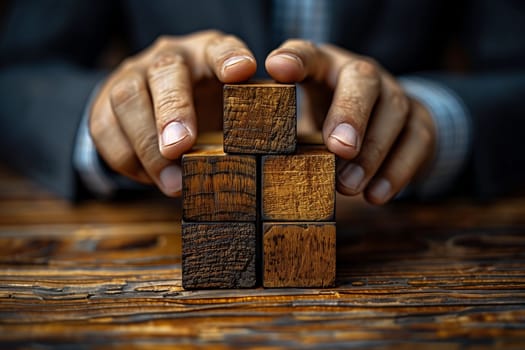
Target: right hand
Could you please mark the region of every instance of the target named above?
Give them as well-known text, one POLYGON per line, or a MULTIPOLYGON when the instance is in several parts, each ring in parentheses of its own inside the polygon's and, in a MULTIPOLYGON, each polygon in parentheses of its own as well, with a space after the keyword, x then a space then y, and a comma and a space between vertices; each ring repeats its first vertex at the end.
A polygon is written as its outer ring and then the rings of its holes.
POLYGON ((171 36, 159 38, 154 44, 140 53, 123 61, 110 75, 96 97, 90 115, 90 132, 99 153, 106 163, 116 172, 142 183, 154 183, 167 196, 180 196, 182 184, 181 169, 178 160, 184 152, 191 148, 197 138, 197 114, 201 125, 220 125, 222 111, 220 109, 222 92, 221 83, 241 82, 250 78, 256 71, 255 57, 240 39, 215 31, 205 31, 185 36, 175 37, 171 36), (213 113, 200 107, 214 107, 213 113))

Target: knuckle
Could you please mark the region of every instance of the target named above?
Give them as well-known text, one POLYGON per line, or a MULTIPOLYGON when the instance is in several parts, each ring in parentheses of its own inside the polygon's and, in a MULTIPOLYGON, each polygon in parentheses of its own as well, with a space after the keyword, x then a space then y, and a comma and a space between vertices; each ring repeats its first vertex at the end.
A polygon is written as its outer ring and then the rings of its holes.
POLYGON ((231 44, 232 43, 238 43, 239 41, 239 40, 236 36, 229 34, 222 36, 222 41, 225 43, 231 44))
POLYGON ((431 128, 432 127, 428 125, 423 121, 419 120, 418 118, 412 117, 409 123, 408 129, 407 131, 415 137, 421 145, 426 146, 431 146, 434 141, 435 136, 431 128))
POLYGON ((205 47, 209 50, 216 51, 221 51, 224 47, 228 47, 232 45, 239 45, 240 41, 238 38, 233 35, 229 34, 225 34, 217 31, 210 31, 212 32, 207 32, 204 36, 206 39, 205 43, 205 47))
POLYGON ((366 61, 359 60, 357 61, 353 60, 343 64, 339 72, 339 81, 344 82, 348 82, 348 86, 347 89, 352 89, 356 94, 361 95, 363 91, 375 91, 379 93, 381 86, 381 77, 378 68, 366 61))
POLYGON ((108 129, 103 125, 104 123, 100 119, 97 114, 91 114, 89 122, 89 132, 92 139, 93 139, 96 144, 98 140, 103 140, 105 132, 108 129))
POLYGON ((247 49, 242 41, 236 37, 232 35, 227 35, 225 36, 221 36, 213 37, 208 43, 207 47, 208 51, 207 53, 211 55, 213 61, 217 64, 222 64, 223 61, 231 57, 243 55, 244 56, 250 55, 250 51, 247 49))
POLYGON ((139 158, 143 163, 147 164, 151 164, 156 157, 156 154, 159 153, 158 148, 158 142, 157 135, 153 133, 139 132, 136 137, 135 146, 136 152, 139 158))
POLYGON ((222 31, 215 29, 207 29, 202 31, 197 34, 198 35, 202 37, 207 37, 211 39, 212 40, 214 39, 225 35, 222 31))
POLYGON ((160 49, 164 48, 169 45, 174 41, 174 37, 173 36, 165 35, 161 35, 157 37, 158 38, 154 41, 153 46, 155 48, 160 49))
POLYGON ((184 65, 184 58, 180 53, 162 52, 156 57, 152 64, 148 67, 147 72, 149 77, 154 77, 159 74, 167 74, 166 69, 171 69, 175 70, 182 65, 184 65))
POLYGON ((180 37, 179 43, 181 47, 190 52, 194 51, 196 47, 197 48, 201 48, 208 47, 213 43, 219 41, 225 35, 221 31, 213 29, 207 29, 190 34, 180 37))
MULTIPOLYGON (((389 173, 388 176, 391 180, 396 180, 394 179, 398 178, 403 181, 408 178, 413 171, 414 167, 414 157, 399 157, 397 161, 398 165, 397 170, 399 174, 398 176, 395 176, 395 174, 389 173)), ((398 181, 394 181, 394 183, 400 182, 398 181)))
POLYGON ((161 117, 172 116, 175 114, 181 114, 180 112, 187 109, 191 108, 192 101, 189 95, 183 92, 178 89, 171 89, 173 90, 166 91, 161 94, 160 95, 156 102, 156 109, 161 117))
POLYGON ((128 57, 121 62, 120 66, 120 70, 123 71, 128 71, 132 70, 136 67, 137 63, 137 59, 134 57, 128 57))
POLYGON ((367 56, 360 56, 360 59, 365 62, 367 62, 375 67, 377 71, 379 71, 381 66, 377 60, 371 57, 367 56))
POLYGON ((111 89, 110 94, 110 98, 114 109, 119 110, 117 109, 125 108, 131 101, 135 100, 141 96, 145 92, 145 88, 143 82, 138 77, 134 76, 133 77, 129 77, 116 83, 111 89))
POLYGON ((372 80, 377 80, 377 83, 379 83, 380 73, 377 65, 372 62, 371 59, 359 59, 357 60, 351 61, 343 67, 350 71, 354 74, 358 73, 357 74, 363 77, 368 78, 372 80))
POLYGON ((298 39, 288 39, 283 42, 282 46, 296 46, 302 43, 302 40, 298 39))
POLYGON ((431 145, 433 141, 433 136, 431 131, 426 127, 422 127, 419 131, 417 136, 423 146, 426 147, 431 146, 431 145))
POLYGON ((390 98, 390 103, 392 107, 398 110, 400 114, 404 117, 408 114, 410 104, 408 98, 402 90, 398 88, 397 88, 391 93, 390 98))
POLYGON ((388 100, 387 104, 391 110, 390 117, 395 122, 403 125, 406 123, 409 113, 410 106, 408 98, 401 92, 394 92, 388 96, 388 100))
POLYGON ((106 162, 111 169, 123 174, 132 174, 138 167, 137 160, 134 152, 130 145, 119 139, 118 132, 119 128, 117 122, 113 120, 108 121, 107 120, 101 123, 91 123, 89 131, 98 152, 106 162))
POLYGON ((240 50, 242 50, 243 46, 244 46, 240 40, 236 37, 232 35, 225 35, 220 41, 220 46, 222 52, 223 50, 223 55, 231 54, 235 54, 240 50))
POLYGON ((351 116, 357 116, 355 115, 363 116, 368 113, 368 109, 363 100, 357 96, 348 94, 342 94, 335 99, 332 103, 332 107, 336 113, 346 119, 351 116))

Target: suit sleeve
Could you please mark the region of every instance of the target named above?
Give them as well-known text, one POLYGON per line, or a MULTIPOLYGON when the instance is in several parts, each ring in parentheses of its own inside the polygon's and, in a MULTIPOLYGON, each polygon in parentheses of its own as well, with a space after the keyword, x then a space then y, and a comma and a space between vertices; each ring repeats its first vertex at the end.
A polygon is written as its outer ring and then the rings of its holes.
POLYGON ((522 194, 525 189, 525 140, 524 136, 525 122, 523 115, 523 106, 525 99, 525 72, 516 71, 511 73, 500 73, 477 75, 476 77, 448 76, 432 77, 454 90, 468 107, 472 116, 472 131, 473 139, 470 159, 466 174, 460 184, 462 192, 472 192, 479 197, 487 199, 502 195, 522 194))
POLYGON ((72 163, 74 143, 81 117, 91 91, 103 77, 104 73, 94 68, 99 54, 106 41, 111 10, 103 1, 11 1, 2 22, 3 29, 0 33, 0 129, 2 133, 0 140, 0 156, 4 162, 51 189, 56 193, 70 199, 76 198, 79 190, 78 181, 72 163))
POLYGON ((525 102, 525 42, 521 33, 525 33, 525 8, 524 3, 516 0, 496 1, 472 1, 465 14, 463 33, 463 45, 466 49, 468 59, 469 71, 464 74, 429 74, 425 76, 442 84, 453 90, 462 100, 471 115, 473 139, 468 167, 459 183, 459 192, 472 193, 479 198, 488 199, 498 196, 525 193, 525 119, 523 114, 525 102))

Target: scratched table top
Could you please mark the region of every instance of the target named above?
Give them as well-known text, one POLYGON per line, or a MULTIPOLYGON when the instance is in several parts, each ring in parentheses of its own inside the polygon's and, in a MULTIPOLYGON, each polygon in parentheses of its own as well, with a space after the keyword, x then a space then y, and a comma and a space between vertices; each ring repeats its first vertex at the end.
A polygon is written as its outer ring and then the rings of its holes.
POLYGON ((483 204, 460 200, 437 204, 396 204, 381 208, 369 206, 358 199, 337 198, 337 287, 329 289, 268 289, 185 291, 181 288, 180 201, 154 197, 110 203, 90 202, 73 205, 57 198, 5 169, 0 169, 0 348, 180 348, 206 348, 233 349, 252 347, 264 349, 315 348, 343 348, 520 349, 525 348, 525 197, 483 204))

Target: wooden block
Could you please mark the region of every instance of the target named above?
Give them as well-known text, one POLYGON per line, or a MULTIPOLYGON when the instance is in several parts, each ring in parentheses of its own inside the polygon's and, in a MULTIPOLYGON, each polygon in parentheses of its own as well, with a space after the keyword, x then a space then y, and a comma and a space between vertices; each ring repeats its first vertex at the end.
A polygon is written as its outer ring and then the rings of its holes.
POLYGON ((257 161, 255 156, 245 155, 236 155, 224 154, 221 146, 198 149, 186 154, 182 158, 183 182, 183 220, 188 221, 208 222, 215 221, 255 221, 257 214, 257 161))
POLYGON ((272 288, 281 287, 327 287, 335 285, 336 267, 336 231, 335 222, 320 223, 316 222, 306 223, 267 223, 263 224, 263 286, 272 288))
POLYGON ((248 83, 244 84, 226 84, 223 91, 224 103, 223 125, 224 139, 224 151, 228 153, 259 154, 286 154, 295 152, 297 142, 296 103, 296 90, 294 84, 261 83, 248 83))
POLYGON ((309 147, 304 146, 299 148, 297 153, 293 155, 274 155, 262 157, 262 181, 261 196, 262 206, 261 211, 262 219, 266 221, 326 221, 333 220, 335 211, 335 156, 325 148, 313 146, 309 147))
POLYGON ((256 286, 256 228, 255 223, 192 223, 182 222, 182 282, 183 288, 188 289, 235 288, 248 288, 256 286))

